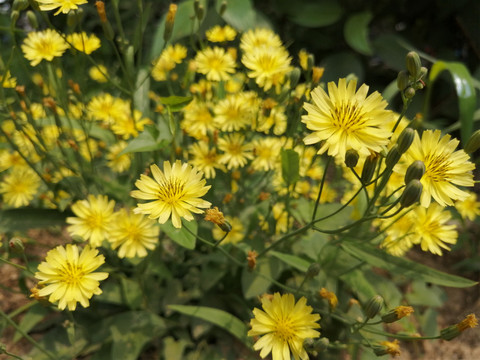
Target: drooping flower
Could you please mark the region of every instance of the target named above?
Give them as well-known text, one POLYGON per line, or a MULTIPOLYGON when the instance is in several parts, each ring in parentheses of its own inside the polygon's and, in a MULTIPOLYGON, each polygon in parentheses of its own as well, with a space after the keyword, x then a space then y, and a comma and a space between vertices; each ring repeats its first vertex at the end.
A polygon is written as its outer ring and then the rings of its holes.
POLYGON ((47 30, 30 32, 21 46, 23 52, 26 59, 30 60, 31 67, 39 64, 42 60, 51 61, 56 57, 60 57, 67 50, 69 46, 61 36, 55 31, 51 29, 45 29, 47 30))
POLYGON ((136 214, 121 208, 119 212, 115 213, 115 218, 111 228, 108 239, 114 249, 118 248, 118 255, 120 258, 144 257, 147 255, 147 250, 153 250, 158 242, 159 227, 155 221, 146 217, 141 214, 136 214))
POLYGON ((308 359, 308 355, 303 346, 304 340, 308 338, 316 338, 320 336, 320 333, 314 329, 321 327, 317 322, 321 316, 317 314, 312 314, 312 307, 306 305, 306 298, 302 297, 296 304, 293 294, 287 294, 281 295, 276 292, 270 300, 266 295, 262 299, 262 304, 263 310, 255 308, 253 311, 255 317, 250 321, 251 329, 248 333, 248 336, 261 336, 253 346, 255 350, 261 350, 260 355, 263 359, 271 352, 273 360, 290 360, 292 354, 295 360, 299 359, 304 360, 308 359))
POLYGON ((67 231, 72 235, 81 236, 84 240, 89 241, 91 246, 95 248, 101 245, 104 239, 109 235, 111 222, 113 220, 113 216, 115 201, 111 200, 109 201, 107 196, 101 195, 95 196, 90 194, 86 200, 80 200, 74 203, 71 208, 76 217, 67 217, 66 222, 71 225, 67 227, 67 231))
POLYGON ((75 33, 67 35, 67 41, 77 50, 85 53, 86 54, 90 54, 94 51, 100 48, 101 44, 100 40, 96 35, 92 34, 88 35, 84 32, 79 33, 75 33))
POLYGON ((39 284, 44 286, 37 291, 38 297, 49 296, 50 303, 56 303, 58 300, 58 308, 63 311, 67 306, 70 311, 75 310, 78 302, 85 308, 89 306, 89 300, 94 295, 98 295, 102 293, 99 287, 99 281, 106 279, 109 273, 103 272, 93 272, 105 262, 104 255, 98 255, 98 250, 90 248, 88 245, 81 251, 77 245, 66 244, 66 248, 62 246, 58 246, 48 252, 46 258, 38 267, 35 277, 40 280, 39 284))
POLYGON ((231 227, 227 235, 226 236, 226 232, 219 227, 214 227, 212 231, 213 238, 218 241, 224 238, 221 243, 223 245, 228 243, 235 244, 243 240, 245 236, 244 232, 244 228, 243 224, 239 218, 226 215, 225 218, 226 221, 231 227))
POLYGON ((181 163, 178 159, 172 166, 169 161, 164 161, 164 168, 162 172, 158 166, 154 164, 150 168, 153 178, 142 174, 135 184, 138 190, 134 190, 130 193, 133 198, 144 200, 153 200, 148 202, 138 204, 134 211, 136 213, 148 214, 150 219, 157 219, 161 225, 171 218, 173 225, 177 228, 182 228, 181 217, 190 222, 193 218, 192 213, 203 213, 202 208, 209 208, 211 204, 201 198, 207 193, 211 186, 205 186, 206 180, 202 178, 204 174, 187 163, 181 163))
POLYGON ((235 62, 232 56, 222 48, 218 47, 213 48, 209 47, 201 51, 198 52, 194 60, 197 68, 196 71, 206 75, 207 80, 216 81, 228 80, 231 74, 235 73, 235 62))
POLYGON ((54 15, 61 13, 67 14, 72 10, 78 9, 78 6, 89 2, 86 0, 36 0, 37 3, 39 3, 40 10, 44 11, 48 11, 53 10, 58 8, 57 12, 54 15))
POLYGON ((302 116, 302 122, 313 132, 304 138, 305 144, 309 145, 321 142, 321 146, 317 153, 321 154, 327 151, 329 156, 338 156, 343 161, 347 150, 354 149, 361 155, 368 156, 372 152, 380 152, 383 146, 388 144, 391 132, 388 128, 393 113, 385 109, 387 103, 377 91, 367 97, 368 86, 364 84, 356 91, 356 81, 352 80, 347 84, 346 79, 339 79, 338 86, 333 82, 328 82, 328 94, 320 87, 315 88, 311 94, 313 103, 305 103, 304 107, 309 114, 302 116))
POLYGON ((421 137, 416 133, 414 141, 405 155, 403 166, 399 166, 397 171, 403 175, 410 164, 417 160, 423 161, 425 168, 425 173, 420 180, 423 186, 420 202, 422 206, 429 207, 432 197, 440 206, 454 205, 455 200, 464 200, 468 197, 468 193, 457 186, 473 187, 474 183, 472 171, 475 169, 475 165, 470 161, 469 155, 462 150, 455 150, 460 142, 455 139, 451 139, 450 135, 441 136, 441 130, 425 130, 421 137))
POLYGON ((36 173, 28 167, 22 166, 15 166, 11 172, 3 178, 3 179, 0 183, 0 192, 3 196, 3 201, 8 205, 17 208, 24 206, 27 206, 34 197, 37 192, 40 185, 40 179, 36 173))

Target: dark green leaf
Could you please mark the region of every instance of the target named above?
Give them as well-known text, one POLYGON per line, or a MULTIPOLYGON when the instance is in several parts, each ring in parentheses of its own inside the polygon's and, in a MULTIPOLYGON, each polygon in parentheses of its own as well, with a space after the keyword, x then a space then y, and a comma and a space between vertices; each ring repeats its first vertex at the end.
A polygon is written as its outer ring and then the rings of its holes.
POLYGON ((242 287, 245 298, 251 298, 264 293, 267 292, 272 283, 272 279, 276 279, 280 274, 283 269, 283 264, 274 258, 269 258, 257 263, 256 271, 251 271, 245 268, 242 274, 242 287))
POLYGON ((192 234, 197 234, 197 229, 198 225, 196 221, 192 220, 193 221, 183 221, 182 228, 178 229, 174 227, 171 221, 167 221, 166 223, 161 225, 161 230, 167 234, 171 240, 184 247, 191 250, 195 248, 196 240, 196 236, 192 234))
POLYGON ((142 114, 147 114, 149 110, 149 98, 148 94, 150 89, 150 80, 149 73, 146 69, 141 69, 138 73, 136 83, 136 88, 134 94, 134 99, 135 109, 136 109, 142 112, 142 114))
POLYGON ((325 57, 321 62, 321 66, 325 67, 325 71, 322 80, 326 82, 333 81, 337 83, 339 78, 347 77, 349 75, 354 75, 358 77, 360 84, 363 80, 364 76, 364 71, 363 64, 361 60, 358 55, 352 52, 343 52, 335 54, 325 57))
POLYGON ((270 251, 269 253, 288 265, 289 265, 303 272, 307 272, 308 269, 311 263, 308 261, 295 255, 286 254, 274 251, 270 251))
POLYGON ((121 155, 129 153, 140 152, 145 152, 154 151, 162 148, 166 145, 165 141, 157 139, 152 135, 150 131, 145 130, 137 137, 130 141, 124 150, 119 154, 121 155))
POLYGON ((160 98, 160 102, 164 105, 168 106, 171 112, 178 112, 192 101, 193 97, 189 96, 170 96, 168 97, 162 97, 160 98))
MULTIPOLYGON (((19 324, 19 328, 24 332, 27 333, 46 316, 49 312, 48 308, 38 303, 36 303, 25 313, 22 319, 19 324)), ((15 343, 23 337, 19 332, 16 332, 12 342, 15 343)))
POLYGON ((290 2, 290 6, 288 15, 291 17, 291 21, 299 25, 312 28, 328 26, 337 22, 341 17, 343 13, 343 10, 340 4, 334 0, 323 0, 325 1, 311 2, 303 2, 299 4, 296 2, 290 2))
POLYGON ((299 154, 295 150, 289 149, 282 149, 281 154, 282 175, 283 179, 288 186, 295 183, 299 178, 299 154))
POLYGON ((240 340, 249 347, 250 342, 247 336, 248 328, 243 322, 234 316, 222 310, 218 309, 200 306, 171 305, 167 305, 170 309, 181 313, 187 315, 199 318, 212 323, 224 329, 240 340))
POLYGON ((362 11, 364 12, 357 13, 350 16, 347 20, 344 27, 344 36, 347 43, 355 50, 365 55, 372 55, 373 51, 368 38, 369 31, 368 30, 368 26, 373 16, 370 11, 362 11))
POLYGON ((368 244, 356 243, 344 241, 341 245, 344 250, 351 255, 374 266, 387 270, 394 274, 402 275, 411 279, 421 280, 439 285, 460 288, 474 286, 477 282, 464 278, 439 271, 419 263, 414 262, 404 258, 394 256, 387 253, 368 244))
POLYGON ((64 225, 65 223, 66 214, 62 213, 57 210, 45 209, 22 208, 20 209, 13 209, 0 211, 0 232, 15 231, 36 228, 46 228, 52 226, 64 225))

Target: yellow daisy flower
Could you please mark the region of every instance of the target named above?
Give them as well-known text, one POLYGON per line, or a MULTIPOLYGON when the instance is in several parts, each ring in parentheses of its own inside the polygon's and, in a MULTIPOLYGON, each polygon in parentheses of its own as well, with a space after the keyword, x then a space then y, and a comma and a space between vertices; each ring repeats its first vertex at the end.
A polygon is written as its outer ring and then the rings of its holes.
POLYGON ((88 35, 84 32, 80 33, 74 33, 67 36, 67 40, 72 46, 74 48, 79 51, 89 54, 98 49, 101 45, 100 39, 96 35, 92 34, 88 35))
POLYGON ((253 311, 255 317, 250 321, 251 329, 248 333, 248 336, 262 336, 253 346, 255 350, 260 350, 260 355, 263 359, 271 352, 273 360, 290 360, 292 354, 295 360, 307 360, 309 357, 303 346, 305 339, 319 337, 320 333, 314 329, 321 328, 317 322, 321 316, 317 314, 312 314, 312 307, 306 305, 306 298, 302 297, 296 304, 293 294, 286 294, 282 295, 275 293, 271 299, 265 295, 262 299, 262 310, 255 308, 253 311))
POLYGON ((174 45, 170 45, 165 48, 157 59, 153 61, 152 76, 156 81, 162 81, 167 79, 167 73, 175 68, 176 64, 180 64, 187 55, 187 48, 180 44, 176 44, 174 45))
POLYGON ((426 169, 425 173, 420 180, 423 186, 420 202, 422 206, 429 207, 432 198, 438 203, 443 206, 454 205, 454 200, 458 200, 462 201, 468 197, 468 192, 460 189, 456 186, 474 187, 474 183, 472 171, 475 169, 475 165, 470 161, 469 155, 462 150, 455 150, 460 142, 455 139, 451 139, 450 135, 441 136, 441 130, 425 130, 421 137, 416 133, 414 141, 404 156, 404 166, 399 166, 398 172, 404 175, 408 166, 416 160, 423 161, 426 169))
POLYGON ((468 219, 473 222, 477 216, 480 216, 480 203, 477 199, 477 194, 473 192, 466 192, 470 195, 462 201, 456 201, 454 206, 461 215, 463 219, 468 219))
POLYGON ((89 75, 91 79, 100 83, 106 83, 108 80, 107 76, 108 72, 107 68, 103 65, 97 65, 99 66, 94 66, 89 69, 89 75))
POLYGON ((235 62, 231 55, 222 48, 218 47, 211 48, 210 47, 198 52, 195 58, 196 72, 206 75, 207 80, 212 81, 220 81, 229 79, 231 74, 235 73, 235 62))
POLYGON ((188 135, 193 137, 197 139, 201 139, 206 137, 208 133, 215 132, 216 128, 212 114, 209 107, 208 103, 202 102, 196 99, 195 99, 187 105, 183 110, 184 117, 181 122, 180 126, 188 135))
POLYGON ((169 161, 165 161, 163 173, 155 163, 150 168, 153 178, 142 174, 135 184, 139 190, 133 190, 130 194, 133 198, 144 200, 153 200, 145 203, 139 203, 134 210, 135 213, 149 214, 149 219, 154 219, 158 218, 158 222, 163 225, 170 217, 175 228, 181 228, 182 225, 181 218, 191 221, 193 217, 192 213, 203 213, 202 208, 209 208, 212 204, 200 198, 207 193, 211 186, 205 186, 206 180, 202 179, 203 173, 198 171, 187 163, 181 163, 178 159, 172 166, 169 161))
POLYGON ((131 154, 127 153, 128 154, 119 155, 125 149, 128 144, 124 141, 119 141, 114 144, 108 148, 108 153, 106 156, 107 162, 107 166, 111 168, 115 172, 121 173, 129 169, 131 164, 131 154))
POLYGON ((4 79, 4 74, 0 74, 0 83, 3 88, 15 88, 17 84, 16 79, 15 77, 12 77, 10 71, 7 70, 5 74, 5 78, 4 79))
POLYGON ((130 107, 129 102, 124 100, 120 98, 114 97, 110 93, 105 93, 94 97, 88 102, 87 109, 89 116, 89 118, 103 121, 107 125, 113 124, 118 119, 125 117, 125 114, 130 114, 130 107))
POLYGON ((86 0, 36 0, 37 3, 39 3, 40 10, 44 11, 48 11, 53 10, 58 8, 57 12, 54 15, 61 13, 67 14, 72 10, 78 9, 78 6, 89 2, 86 0))
POLYGON ((35 277, 40 280, 39 285, 45 286, 38 290, 39 297, 49 296, 48 300, 52 303, 58 302, 58 308, 63 311, 67 306, 70 311, 75 310, 78 302, 85 308, 89 306, 89 300, 94 295, 98 295, 102 293, 99 287, 99 281, 106 279, 109 274, 105 272, 93 272, 105 262, 104 255, 98 255, 98 250, 90 248, 88 245, 81 251, 77 245, 66 244, 66 248, 62 246, 58 246, 48 252, 46 258, 38 267, 35 277))
POLYGON ((217 152, 215 148, 210 149, 207 142, 202 141, 192 144, 189 148, 189 152, 192 156, 190 163, 204 173, 206 179, 215 178, 216 174, 216 169, 220 170, 225 171, 224 165, 220 163, 220 156, 217 152))
POLYGON ((206 37, 208 41, 213 42, 223 42, 230 41, 234 40, 237 34, 237 33, 231 26, 227 25, 223 27, 217 25, 213 27, 206 31, 206 37))
POLYGON ((240 46, 241 50, 245 53, 249 52, 256 48, 265 46, 266 47, 270 47, 277 48, 282 46, 282 42, 280 37, 271 30, 266 28, 257 28, 246 31, 242 36, 240 46))
POLYGON ((307 135, 304 139, 305 144, 309 145, 321 142, 323 143, 317 153, 321 154, 328 150, 328 156, 338 156, 343 162, 346 150, 355 149, 360 155, 367 156, 372 152, 380 152, 383 146, 388 144, 391 133, 387 127, 392 116, 392 112, 384 109, 388 104, 377 91, 367 97, 368 86, 364 84, 356 91, 356 80, 347 83, 346 79, 340 79, 338 86, 333 82, 328 83, 328 94, 320 87, 315 88, 311 94, 313 103, 305 103, 304 107, 309 114, 302 116, 302 122, 314 133, 307 135))
POLYGON ((109 201, 107 196, 101 195, 95 196, 90 194, 87 200, 80 200, 74 203, 71 208, 76 217, 67 217, 66 222, 71 225, 67 227, 67 231, 73 236, 80 236, 85 240, 90 242, 90 245, 94 248, 101 246, 103 240, 109 236, 111 223, 112 223, 115 203, 113 199, 109 201))
POLYGON ((249 160, 253 158, 252 150, 253 148, 251 144, 246 144, 244 136, 238 133, 234 133, 232 134, 228 134, 218 139, 218 149, 224 152, 219 160, 222 164, 226 164, 228 170, 236 169, 245 166, 249 160))
POLYGON ((277 164, 279 164, 280 153, 283 145, 284 145, 284 141, 278 138, 270 137, 265 138, 257 139, 252 142, 254 157, 252 163, 252 168, 257 171, 266 171, 273 170, 277 164))
POLYGON ((23 52, 26 59, 30 60, 31 66, 36 66, 43 60, 52 61, 54 57, 60 57, 69 47, 65 41, 58 33, 51 29, 45 29, 47 30, 30 32, 21 46, 23 52))
POLYGON ((118 248, 118 256, 121 258, 145 257, 147 254, 147 250, 153 250, 158 242, 159 228, 156 222, 148 218, 141 214, 136 214, 121 208, 119 212, 115 213, 114 219, 108 239, 113 249, 118 248))
POLYGON ((214 118, 215 123, 219 129, 226 132, 237 131, 245 128, 251 125, 256 116, 256 110, 251 105, 251 99, 254 94, 242 92, 237 94, 229 94, 226 98, 221 100, 214 108, 215 117, 214 118))
POLYGON ((137 137, 139 133, 144 130, 144 126, 153 123, 149 118, 142 118, 142 113, 138 110, 134 109, 134 114, 135 115, 131 116, 131 112, 129 108, 129 111, 121 116, 115 119, 114 123, 110 126, 113 133, 120 136, 125 140, 127 140, 131 137, 137 137))
POLYGON ((29 168, 21 166, 23 167, 14 167, 10 173, 4 177, 0 184, 0 194, 3 194, 3 201, 8 205, 17 208, 24 206, 27 206, 36 194, 40 185, 40 179, 36 173, 29 168))

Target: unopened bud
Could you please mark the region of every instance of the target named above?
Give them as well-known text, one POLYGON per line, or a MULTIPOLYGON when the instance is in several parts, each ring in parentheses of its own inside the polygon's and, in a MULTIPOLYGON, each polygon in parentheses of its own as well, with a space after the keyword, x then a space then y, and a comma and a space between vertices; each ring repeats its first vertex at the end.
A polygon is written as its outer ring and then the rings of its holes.
POLYGON ((256 265, 256 261, 258 254, 255 250, 250 250, 252 251, 248 251, 247 258, 248 268, 251 270, 255 269, 256 265))
POLYGON ((103 1, 96 1, 95 5, 99 16, 102 23, 106 23, 108 21, 106 15, 105 9, 105 5, 103 1))
POLYGON ((419 180, 413 179, 406 186, 404 191, 401 196, 400 200, 400 204, 402 208, 406 208, 414 204, 419 201, 422 193, 423 187, 423 186, 419 180))
POLYGON ((21 254, 24 252, 25 248, 23 242, 20 238, 16 237, 13 237, 9 242, 9 246, 11 250, 12 253, 17 254, 21 254))
POLYGON ((22 11, 26 9, 29 5, 29 1, 27 0, 14 0, 12 6, 12 10, 22 11))
POLYGON ((308 70, 313 69, 314 65, 314 55, 312 54, 308 54, 307 59, 307 69, 305 70, 310 71, 308 70))
POLYGON ((12 24, 14 24, 15 25, 20 15, 20 12, 17 10, 12 10, 11 13, 10 17, 12 22, 12 24))
POLYGON ((420 160, 416 160, 407 168, 404 179, 405 183, 406 184, 410 183, 413 180, 420 180, 424 174, 426 170, 425 164, 420 160))
POLYGON ((367 157, 364 163, 361 176, 361 179, 364 184, 369 183, 373 177, 375 171, 379 156, 375 153, 367 157))
POLYGON ((408 71, 412 77, 416 80, 418 80, 420 74, 421 68, 421 61, 419 56, 416 52, 412 51, 406 55, 406 66, 408 71))
POLYGON ((290 87, 293 88, 298 84, 301 74, 301 72, 299 68, 295 67, 288 75, 288 77, 290 81, 290 87))
POLYGON ((317 84, 320 80, 322 77, 324 73, 324 69, 325 68, 321 67, 314 66, 312 69, 312 80, 313 84, 317 84))
POLYGON ((68 26, 73 28, 74 27, 81 22, 81 21, 83 17, 83 9, 81 8, 79 8, 75 11, 70 11, 67 15, 67 24, 68 26))
POLYGON ((385 314, 381 316, 382 322, 387 323, 392 323, 397 321, 403 318, 404 317, 410 316, 410 314, 414 312, 413 308, 410 306, 397 306, 397 307, 391 310, 385 314))
POLYGON ((408 71, 403 70, 399 72, 397 78, 397 87, 400 91, 404 91, 409 85, 410 81, 409 80, 409 76, 407 72, 408 71))
POLYGON ((164 35, 163 37, 165 42, 167 42, 170 40, 173 30, 175 18, 177 10, 177 5, 175 4, 170 4, 169 10, 166 16, 166 20, 165 24, 164 35))
POLYGON ((359 155, 357 151, 353 149, 348 149, 345 155, 345 165, 349 168, 354 168, 357 164, 359 159, 359 155))
POLYGON ((411 128, 405 128, 400 135, 397 141, 398 149, 398 151, 402 154, 406 152, 409 148, 413 141, 415 137, 415 132, 416 131, 411 128))
POLYGON ((428 73, 428 69, 427 68, 422 66, 420 69, 420 73, 418 77, 418 80, 420 80, 424 78, 427 74, 428 73))
POLYGON ((398 144, 395 144, 390 150, 387 155, 386 158, 385 163, 387 167, 388 168, 392 169, 397 163, 400 159, 402 154, 400 152, 398 148, 399 147, 398 144))
POLYGON ((440 331, 440 338, 448 341, 451 340, 459 335, 464 331, 470 328, 474 328, 474 327, 478 326, 478 321, 476 318, 475 314, 469 314, 459 323, 448 327, 440 331))
POLYGON ((404 92, 405 97, 408 99, 412 99, 415 95, 415 93, 416 93, 414 88, 410 87, 408 87, 404 92))
POLYGON ((306 273, 306 277, 311 278, 312 278, 319 274, 321 268, 320 264, 316 263, 312 263, 309 267, 306 273))
POLYGON ((471 154, 473 153, 480 148, 480 130, 478 130, 474 132, 469 139, 464 149, 464 150, 467 154, 471 154))
POLYGON ((370 319, 374 318, 382 309, 384 304, 384 302, 383 298, 379 295, 376 295, 370 299, 366 304, 364 310, 366 316, 370 319))
POLYGON ((222 16, 225 12, 227 8, 227 1, 223 0, 219 9, 219 15, 222 16))

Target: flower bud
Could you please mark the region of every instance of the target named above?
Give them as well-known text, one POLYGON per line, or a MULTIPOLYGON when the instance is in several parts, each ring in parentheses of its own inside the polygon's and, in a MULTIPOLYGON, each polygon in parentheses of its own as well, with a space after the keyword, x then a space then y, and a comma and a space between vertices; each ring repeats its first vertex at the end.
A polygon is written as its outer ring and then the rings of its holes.
POLYGON ((392 169, 397 163, 400 159, 401 158, 401 154, 399 150, 398 149, 398 144, 395 144, 390 150, 387 155, 386 158, 385 163, 387 167, 388 168, 392 169))
POLYGON ((11 13, 10 17, 13 25, 15 25, 20 15, 20 12, 17 10, 12 10, 11 13))
POLYGON ((219 11, 219 15, 222 16, 225 12, 227 8, 227 1, 225 0, 223 1, 222 1, 219 11))
POLYGON ((401 196, 400 200, 400 204, 402 208, 405 208, 410 206, 414 204, 419 201, 422 193, 423 187, 423 186, 419 180, 415 179, 412 179, 407 185, 404 191, 401 196))
POLYGON ((364 184, 369 183, 373 177, 376 167, 378 160, 379 156, 375 153, 367 157, 364 163, 361 176, 361 179, 364 184))
POLYGON ((29 5, 29 1, 27 0, 14 0, 12 6, 12 10, 21 11, 25 10, 29 5))
POLYGON ((203 5, 199 5, 198 7, 198 11, 196 12, 196 16, 199 21, 201 21, 203 18, 205 13, 205 9, 203 5))
POLYGON ((380 344, 376 344, 372 346, 372 349, 377 356, 381 356, 389 354, 393 356, 401 355, 400 354, 400 350, 399 341, 395 339, 393 342, 385 341, 381 342, 380 344))
POLYGON ((416 52, 412 51, 406 55, 406 66, 408 71, 412 77, 416 80, 417 80, 420 74, 421 68, 421 61, 419 56, 416 52))
POLYGON ((409 85, 410 81, 409 80, 409 76, 407 72, 408 71, 403 70, 399 72, 397 78, 397 87, 400 91, 404 91, 409 85))
POLYGON ((308 54, 307 59, 307 66, 306 70, 308 71, 312 69, 313 69, 314 65, 314 59, 315 59, 313 54, 308 54))
POLYGON ((172 3, 173 4, 170 4, 169 10, 166 16, 166 19, 164 33, 163 37, 165 42, 167 42, 170 40, 173 30, 175 18, 177 10, 177 5, 172 3))
POLYGON ((418 77, 418 80, 420 80, 424 78, 427 74, 428 73, 428 69, 427 68, 422 66, 420 69, 420 73, 418 77))
POLYGON ((106 16, 105 7, 105 3, 102 1, 97 0, 95 4, 97 11, 98 14, 102 23, 106 23, 108 21, 106 16))
POLYGON ((415 89, 411 88, 413 87, 408 87, 404 92, 405 97, 408 99, 412 99, 415 95, 415 89))
POLYGON ((298 84, 301 74, 300 68, 296 67, 288 74, 288 77, 290 81, 290 87, 293 88, 298 84))
POLYGON ((466 318, 459 323, 448 327, 440 331, 440 338, 449 341, 461 334, 464 331, 470 328, 474 328, 474 327, 478 326, 478 321, 474 314, 468 314, 466 318))
POLYGON ((74 27, 81 22, 81 21, 83 17, 83 9, 81 8, 79 8, 75 11, 70 11, 67 15, 67 24, 68 26, 73 28, 74 27))
POLYGON ((413 180, 420 180, 424 174, 426 170, 426 168, 422 160, 416 160, 407 168, 404 179, 405 183, 406 184, 410 183, 413 180))
POLYGON ((411 128, 405 128, 400 135, 397 141, 398 147, 398 151, 402 154, 406 152, 409 148, 413 141, 415 137, 415 132, 416 131, 411 128))
POLYGON ((471 154, 473 153, 480 148, 480 130, 478 130, 474 132, 469 139, 464 149, 464 150, 467 154, 471 154))
POLYGON ((322 77, 324 73, 324 69, 325 68, 321 67, 314 66, 312 69, 312 82, 315 84, 317 84, 320 80, 322 77))
POLYGON ((312 278, 319 274, 321 268, 320 264, 316 263, 312 263, 309 267, 306 273, 306 277, 311 278, 312 278))
POLYGON ((404 317, 408 316, 415 311, 413 309, 411 306, 397 306, 397 307, 391 310, 385 314, 381 316, 382 321, 385 323, 392 323, 399 320, 404 317))
POLYGON ((357 164, 359 159, 359 155, 357 151, 353 149, 348 149, 345 155, 345 165, 349 168, 354 168, 357 164))
POLYGON ((9 246, 11 250, 12 253, 17 254, 21 254, 24 252, 25 248, 23 242, 20 238, 16 237, 13 237, 9 242, 9 246))
POLYGON ((373 318, 382 310, 384 303, 383 299, 380 295, 376 295, 370 299, 366 304, 364 308, 365 315, 366 315, 368 319, 372 319, 373 318))

